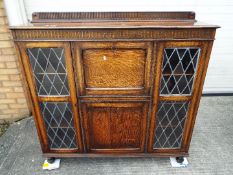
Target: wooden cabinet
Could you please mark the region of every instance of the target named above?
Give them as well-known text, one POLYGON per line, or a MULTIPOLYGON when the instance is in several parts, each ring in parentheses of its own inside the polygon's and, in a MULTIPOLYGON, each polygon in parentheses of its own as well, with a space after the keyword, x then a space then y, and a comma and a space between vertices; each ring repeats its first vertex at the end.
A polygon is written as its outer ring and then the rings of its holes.
POLYGON ((28 98, 31 102, 31 108, 35 121, 43 153, 46 157, 97 156, 180 156, 187 155, 203 86, 215 33, 217 26, 213 25, 201 24, 195 21, 195 14, 191 12, 101 12, 97 13, 83 12, 81 13, 34 13, 33 18, 33 25, 11 27, 16 47, 19 55, 28 93, 28 98))

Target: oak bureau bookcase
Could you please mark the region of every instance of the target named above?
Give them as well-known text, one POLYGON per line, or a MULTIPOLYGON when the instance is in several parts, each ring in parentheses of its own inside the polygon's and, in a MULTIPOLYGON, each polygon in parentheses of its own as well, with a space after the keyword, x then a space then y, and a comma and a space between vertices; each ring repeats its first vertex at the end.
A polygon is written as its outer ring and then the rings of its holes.
POLYGON ((219 26, 196 22, 194 12, 89 12, 53 13, 39 12, 33 14, 32 23, 24 26, 12 26, 11 28, 14 40, 20 60, 26 86, 43 153, 47 158, 56 157, 111 156, 174 156, 178 157, 187 156, 203 86, 216 29, 219 26))

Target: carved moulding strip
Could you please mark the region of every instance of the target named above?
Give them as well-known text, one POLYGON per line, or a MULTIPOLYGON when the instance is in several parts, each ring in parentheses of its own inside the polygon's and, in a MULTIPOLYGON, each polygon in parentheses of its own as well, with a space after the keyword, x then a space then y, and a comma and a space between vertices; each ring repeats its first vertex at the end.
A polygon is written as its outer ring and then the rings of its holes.
POLYGON ((81 21, 86 20, 84 21, 102 20, 100 21, 107 20, 113 21, 116 20, 118 21, 121 20, 125 21, 132 20, 136 21, 141 20, 171 20, 194 20, 195 18, 195 13, 193 12, 34 12, 32 16, 32 23, 35 22, 54 22, 54 20, 64 22, 64 21, 68 22, 73 21, 81 21))
POLYGON ((100 40, 121 39, 129 39, 138 40, 143 39, 160 40, 189 39, 196 40, 194 39, 212 40, 214 39, 215 29, 206 29, 202 28, 200 29, 47 29, 29 29, 31 30, 25 29, 13 29, 14 40, 18 41, 23 40, 71 40, 69 41, 78 40, 100 40))

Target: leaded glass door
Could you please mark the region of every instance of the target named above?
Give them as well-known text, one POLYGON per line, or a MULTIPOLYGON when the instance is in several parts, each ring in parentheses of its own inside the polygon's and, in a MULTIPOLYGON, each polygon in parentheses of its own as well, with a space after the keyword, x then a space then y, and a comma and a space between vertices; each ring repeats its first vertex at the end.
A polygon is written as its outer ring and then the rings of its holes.
POLYGON ((32 104, 34 107, 34 115, 36 122, 38 131, 42 146, 44 152, 78 152, 82 151, 82 146, 78 112, 77 105, 77 98, 73 72, 70 45, 68 42, 32 42, 28 43, 23 43, 19 44, 23 60, 22 60, 32 98, 32 104))
POLYGON ((195 105, 195 97, 199 87, 199 83, 202 71, 201 72, 206 50, 206 46, 205 42, 182 42, 177 41, 175 42, 162 42, 157 44, 157 53, 156 57, 157 61, 156 71, 154 84, 153 101, 150 130, 149 146, 148 148, 150 152, 181 152, 186 150, 186 142, 187 137, 190 133, 190 129, 188 125, 192 120, 193 115, 192 112, 195 105))

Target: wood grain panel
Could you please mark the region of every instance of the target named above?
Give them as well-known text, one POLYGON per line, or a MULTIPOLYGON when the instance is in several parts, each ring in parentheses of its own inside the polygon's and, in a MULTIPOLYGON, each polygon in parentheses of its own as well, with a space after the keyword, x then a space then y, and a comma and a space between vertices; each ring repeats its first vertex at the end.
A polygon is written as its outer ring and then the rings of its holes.
POLYGON ((147 110, 148 104, 138 103, 120 102, 122 103, 92 103, 82 104, 85 105, 83 112, 85 130, 86 134, 87 146, 87 150, 90 152, 110 152, 108 151, 117 152, 122 152, 126 151, 133 152, 142 152, 144 148, 145 135, 147 114, 147 110))
POLYGON ((151 84, 150 81, 150 77, 152 49, 152 43, 148 42, 78 42, 80 43, 75 43, 73 47, 76 64, 76 76, 78 84, 79 90, 80 95, 118 95, 122 94, 126 95, 149 94, 151 84))
POLYGON ((126 87, 133 88, 143 88, 144 84, 145 62, 145 58, 146 54, 145 50, 141 49, 122 49, 118 50, 118 49, 114 50, 110 49, 88 49, 83 51, 83 57, 84 69, 86 84, 87 88, 122 88, 126 87))
POLYGON ((92 139, 91 140, 91 147, 94 148, 104 148, 108 147, 108 149, 111 145, 110 125, 110 112, 109 108, 88 108, 88 116, 92 117, 91 118, 89 121, 90 134, 92 139))
POLYGON ((129 148, 139 148, 140 146, 140 139, 139 139, 141 128, 142 109, 140 108, 134 107, 132 108, 125 108, 121 109, 117 108, 111 109, 111 116, 110 120, 112 135, 111 142, 111 146, 114 148, 122 148, 120 147, 129 148))

